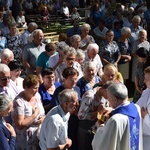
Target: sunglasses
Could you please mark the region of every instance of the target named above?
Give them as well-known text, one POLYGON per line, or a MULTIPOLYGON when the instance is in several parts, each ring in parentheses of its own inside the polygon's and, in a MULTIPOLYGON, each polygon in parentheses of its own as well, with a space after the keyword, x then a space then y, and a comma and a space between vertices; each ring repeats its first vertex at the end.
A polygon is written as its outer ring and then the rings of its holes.
POLYGON ((9 77, 0 78, 3 82, 4 81, 10 80, 11 77, 7 76, 9 77))

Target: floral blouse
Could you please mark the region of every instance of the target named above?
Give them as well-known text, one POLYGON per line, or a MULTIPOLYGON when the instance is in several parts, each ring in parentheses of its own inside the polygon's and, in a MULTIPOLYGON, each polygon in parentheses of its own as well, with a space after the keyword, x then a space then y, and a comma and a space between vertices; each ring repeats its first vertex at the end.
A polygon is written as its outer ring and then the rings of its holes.
POLYGON ((22 41, 21 35, 17 34, 19 35, 11 36, 9 35, 5 38, 7 38, 7 47, 13 52, 15 59, 20 60, 20 58, 22 51, 21 45, 23 44, 23 39, 22 41))
MULTIPOLYGON (((45 114, 44 110, 40 97, 41 96, 37 93, 35 96, 36 102, 35 107, 40 107, 40 112, 38 116, 35 119, 32 124, 31 124, 27 127, 24 128, 20 130, 18 130, 14 123, 14 127, 16 132, 16 146, 18 150, 22 150, 29 149, 27 150, 33 149, 31 150, 36 150, 38 145, 38 140, 37 135, 39 131, 40 127, 40 126, 34 124, 34 123, 38 118, 40 116, 46 115, 45 114)), ((13 102, 13 111, 12 116, 19 115, 23 115, 24 117, 31 116, 33 114, 33 110, 31 105, 29 104, 30 103, 18 95, 13 102)))
POLYGON ((100 47, 99 53, 101 57, 105 59, 109 62, 111 63, 115 63, 118 58, 120 54, 120 51, 118 46, 116 42, 114 41, 112 41, 112 44, 110 44, 106 41, 103 41, 101 42, 99 47, 100 47))
POLYGON ((97 95, 95 90, 91 89, 92 90, 87 90, 89 91, 85 92, 82 98, 78 114, 78 118, 81 120, 93 120, 93 118, 91 116, 92 113, 98 110, 99 105, 102 103, 106 106, 108 102, 104 97, 100 97, 97 95))

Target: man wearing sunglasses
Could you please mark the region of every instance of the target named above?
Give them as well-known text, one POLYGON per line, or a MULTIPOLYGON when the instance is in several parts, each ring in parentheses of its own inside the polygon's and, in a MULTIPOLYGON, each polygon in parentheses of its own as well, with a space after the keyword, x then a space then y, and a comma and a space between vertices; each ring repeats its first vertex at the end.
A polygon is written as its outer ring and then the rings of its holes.
POLYGON ((2 93, 3 92, 8 94, 6 90, 6 88, 8 85, 10 81, 10 71, 9 67, 5 64, 0 64, 0 93, 2 93))
MULTIPOLYGON (((0 94, 3 93, 5 93, 9 95, 10 97, 11 95, 11 89, 10 91, 8 87, 10 80, 10 71, 9 67, 5 64, 2 64, 1 62, 0 67, 0 94)), ((4 118, 6 122, 12 124, 12 120, 10 115, 4 118)))

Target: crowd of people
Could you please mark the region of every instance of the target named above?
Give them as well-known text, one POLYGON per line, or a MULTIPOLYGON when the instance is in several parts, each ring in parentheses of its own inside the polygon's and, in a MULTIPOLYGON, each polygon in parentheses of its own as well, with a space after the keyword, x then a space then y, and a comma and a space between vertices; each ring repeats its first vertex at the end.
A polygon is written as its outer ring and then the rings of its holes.
POLYGON ((27 0, 21 1, 17 0, 12 2, 10 1, 0 0, 0 7, 0 104, 0 149, 7 150, 75 150, 143 150, 150 150, 150 131, 150 89, 150 45, 149 41, 150 35, 150 24, 149 20, 150 8, 150 2, 140 0, 135 3, 126 1, 121 3, 108 0, 104 0, 100 1, 96 0, 92 1, 74 0, 40 0, 35 1, 27 0), (59 34, 58 42, 54 43, 45 40, 43 30, 39 28, 36 22, 31 22, 27 23, 25 19, 26 14, 38 13, 45 25, 51 14, 56 15, 60 15, 65 18, 70 17, 74 25, 66 31, 59 34), (87 7, 85 12, 86 20, 82 25, 78 25, 81 18, 77 8, 82 8, 87 7), (135 89, 132 100, 128 100, 128 90, 135 89), (128 80, 135 83, 135 87, 127 87, 126 83, 128 80), (23 33, 19 34, 18 27, 28 27, 23 33), (19 11, 14 11, 17 6, 19 11), (111 6, 112 2, 116 6, 111 6))

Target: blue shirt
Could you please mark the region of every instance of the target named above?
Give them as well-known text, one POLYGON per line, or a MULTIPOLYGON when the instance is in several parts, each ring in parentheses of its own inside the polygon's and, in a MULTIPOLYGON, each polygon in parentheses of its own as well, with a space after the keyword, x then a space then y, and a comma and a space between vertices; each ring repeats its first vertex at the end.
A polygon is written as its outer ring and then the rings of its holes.
POLYGON ((77 34, 80 35, 81 35, 81 29, 79 27, 76 31, 74 28, 74 27, 70 28, 69 28, 66 33, 68 37, 70 37, 77 34))
MULTIPOLYGON (((82 77, 78 80, 77 85, 80 89, 81 93, 81 98, 85 92, 91 89, 93 89, 93 87, 86 81, 84 77, 82 77)), ((95 78, 95 84, 98 83, 102 82, 101 81, 101 78, 100 77, 96 75, 95 78)))
MULTIPOLYGON (((58 105, 59 105, 59 101, 58 97, 59 93, 65 89, 63 85, 62 85, 58 87, 55 91, 52 98, 51 102, 50 109, 58 105)), ((81 95, 80 97, 81 93, 80 95, 80 90, 78 86, 75 86, 74 89, 78 94, 78 99, 80 102, 81 99, 81 95)))
POLYGON ((0 121, 0 149, 3 150, 15 150, 15 141, 16 137, 11 136, 11 134, 4 124, 5 122, 2 118, 0 121))
MULTIPOLYGON (((46 105, 50 104, 50 103, 52 99, 52 96, 54 95, 49 94, 45 88, 43 84, 44 83, 42 83, 39 88, 39 93, 41 96, 42 102, 44 107, 44 105, 46 105)), ((56 82, 54 83, 55 87, 56 88, 57 88, 62 84, 60 82, 56 82)))

